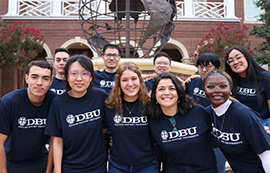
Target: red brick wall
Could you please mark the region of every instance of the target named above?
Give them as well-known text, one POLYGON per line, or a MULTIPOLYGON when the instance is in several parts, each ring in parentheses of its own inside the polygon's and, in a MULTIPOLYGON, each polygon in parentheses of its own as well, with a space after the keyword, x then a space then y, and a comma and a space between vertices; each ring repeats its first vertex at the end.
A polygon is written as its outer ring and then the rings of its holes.
MULTIPOLYGON (((26 23, 26 26, 37 28, 41 30, 41 33, 45 35, 46 43, 49 47, 53 55, 55 48, 59 47, 68 40, 73 39, 78 36, 84 38, 84 36, 80 25, 79 20, 23 20, 24 23, 26 23)), ((191 21, 178 21, 175 29, 173 33, 172 38, 182 43, 186 48, 190 57, 192 56, 199 42, 205 34, 206 35, 210 30, 210 29, 217 26, 219 22, 213 22, 191 21)), ((13 78, 11 74, 5 68, 2 72, 2 74, 0 70, 0 97, 6 93, 12 91, 14 88, 13 78)), ((235 0, 235 15, 240 18, 244 19, 244 6, 243 1, 235 0)), ((0 7, 0 15, 6 14, 8 9, 8 0, 2 0, 0 7)), ((261 40, 259 40, 251 36, 251 48, 256 47, 261 40)), ((16 22, 16 20, 9 20, 5 21, 11 24, 16 22)), ((218 0, 222 3, 223 1, 218 0)), ((0 21, 2 21, 1 16, 0 21)))

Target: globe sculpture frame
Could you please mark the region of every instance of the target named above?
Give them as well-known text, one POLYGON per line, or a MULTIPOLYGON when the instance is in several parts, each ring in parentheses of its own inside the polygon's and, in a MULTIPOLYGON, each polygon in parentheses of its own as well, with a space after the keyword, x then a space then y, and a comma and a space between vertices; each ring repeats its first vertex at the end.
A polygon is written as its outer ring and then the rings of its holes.
POLYGON ((148 58, 153 56, 163 48, 171 37, 176 24, 176 5, 175 0, 80 0, 79 7, 79 15, 81 27, 85 37, 93 50, 94 50, 100 55, 102 55, 102 50, 103 46, 110 43, 119 45, 121 52, 121 56, 127 58, 148 58))

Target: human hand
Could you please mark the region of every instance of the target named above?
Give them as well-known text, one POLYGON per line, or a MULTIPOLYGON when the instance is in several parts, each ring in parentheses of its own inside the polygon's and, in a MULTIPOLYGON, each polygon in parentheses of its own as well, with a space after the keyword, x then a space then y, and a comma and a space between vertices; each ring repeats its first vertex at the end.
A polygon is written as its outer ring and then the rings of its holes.
POLYGON ((192 79, 198 78, 202 77, 199 75, 193 75, 191 76, 185 80, 185 83, 187 83, 191 82, 192 79))

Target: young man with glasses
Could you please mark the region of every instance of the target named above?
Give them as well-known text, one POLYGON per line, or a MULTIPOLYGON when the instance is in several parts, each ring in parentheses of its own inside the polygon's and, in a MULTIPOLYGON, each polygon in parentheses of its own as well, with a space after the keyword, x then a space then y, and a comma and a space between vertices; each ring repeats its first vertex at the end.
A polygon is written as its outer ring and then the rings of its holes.
MULTIPOLYGON (((163 72, 168 72, 170 71, 171 63, 171 59, 167 53, 163 52, 159 52, 158 55, 157 53, 153 60, 154 70, 156 74, 157 75, 163 72)), ((151 91, 153 84, 156 78, 154 78, 145 82, 146 88, 149 90, 147 91, 151 91)))
MULTIPOLYGON (((120 48, 116 45, 112 44, 108 44, 103 47, 103 49, 102 53, 103 53, 102 57, 105 67, 105 69, 101 70, 95 70, 94 73, 94 78, 93 83, 95 87, 100 88, 104 90, 109 94, 112 88, 114 87, 115 83, 114 81, 117 70, 117 67, 119 62, 121 58, 121 52, 120 48)), ((111 132, 107 130, 104 134, 104 143, 106 151, 107 157, 108 159, 108 151, 110 147, 109 142, 110 144, 111 132)))
POLYGON ((103 53, 102 57, 105 67, 105 69, 101 70, 102 71, 98 70, 94 71, 95 75, 94 80, 94 86, 98 88, 100 88, 104 90, 108 93, 110 93, 111 90, 114 86, 114 80, 116 73, 118 64, 121 58, 121 54, 120 56, 121 51, 119 47, 116 45, 112 44, 108 44, 103 47, 103 53))
POLYGON ((205 95, 205 93, 202 86, 202 81, 206 75, 207 74, 211 71, 214 70, 219 69, 220 65, 220 61, 217 55, 214 54, 209 52, 205 52, 207 53, 203 53, 197 60, 196 65, 198 68, 199 75, 198 78, 191 79, 186 80, 185 84, 186 86, 185 92, 194 98, 197 102, 205 107, 209 106, 211 104, 207 99, 205 95))

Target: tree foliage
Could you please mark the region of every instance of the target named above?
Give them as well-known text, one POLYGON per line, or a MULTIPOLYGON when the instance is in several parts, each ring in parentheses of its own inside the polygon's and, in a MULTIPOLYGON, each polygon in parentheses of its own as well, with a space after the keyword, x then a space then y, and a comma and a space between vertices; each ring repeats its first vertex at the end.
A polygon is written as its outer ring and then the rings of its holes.
POLYGON ((259 46, 254 49, 254 56, 257 62, 261 64, 270 64, 270 52, 269 54, 270 48, 270 4, 269 0, 257 0, 255 4, 255 5, 263 11, 265 12, 261 14, 258 20, 263 22, 263 24, 261 26, 253 25, 253 28, 250 34, 255 36, 258 38, 262 38, 264 39, 263 43, 258 45, 259 46))
MULTIPOLYGON (((43 50, 44 36, 43 34, 42 36, 39 29, 25 27, 25 24, 19 21, 13 25, 9 26, 6 33, 4 35, 3 31, 0 37, 0 68, 3 68, 10 64, 14 64, 16 65, 21 69, 25 69, 28 63, 32 60, 43 50)), ((4 28, 5 27, 3 23, 1 24, 4 28)))
POLYGON ((194 57, 193 62, 194 63, 200 55, 206 52, 210 52, 215 54, 220 58, 221 62, 221 68, 225 67, 224 66, 224 60, 226 52, 229 48, 235 45, 240 45, 246 47, 248 50, 250 47, 250 41, 248 40, 249 32, 249 27, 248 27, 242 23, 233 23, 226 25, 224 23, 220 23, 216 28, 212 28, 209 33, 205 35, 199 43, 198 47, 197 47, 193 56, 194 57))

